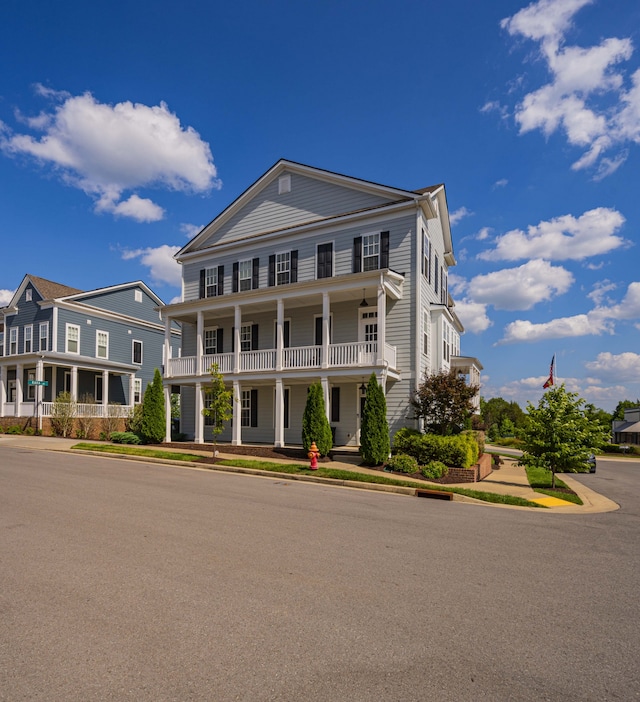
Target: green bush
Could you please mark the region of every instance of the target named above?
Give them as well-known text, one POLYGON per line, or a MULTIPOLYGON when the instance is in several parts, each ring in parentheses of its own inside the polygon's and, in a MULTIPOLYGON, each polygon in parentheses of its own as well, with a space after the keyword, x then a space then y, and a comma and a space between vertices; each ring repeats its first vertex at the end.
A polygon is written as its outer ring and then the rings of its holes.
POLYGON ((145 443, 161 443, 164 441, 166 428, 166 418, 164 400, 164 395, 162 377, 157 367, 154 372, 154 377, 152 382, 147 387, 144 394, 141 427, 141 434, 145 443))
POLYGON ((302 442, 305 452, 308 452, 311 445, 314 440, 321 455, 327 456, 332 447, 332 437, 331 428, 327 419, 325 409, 324 396, 321 383, 314 383, 309 388, 307 399, 302 419, 302 442))
POLYGON ((478 444, 471 432, 453 436, 443 436, 432 434, 423 434, 411 432, 401 432, 396 433, 393 449, 393 454, 405 453, 414 457, 420 465, 426 465, 433 461, 438 461, 448 466, 467 468, 477 462, 479 451, 478 444))
POLYGON ((18 425, 12 425, 5 429, 5 433, 8 434, 22 434, 22 430, 20 426, 18 425))
POLYGON ((418 463, 414 457, 406 454, 396 454, 390 458, 386 465, 387 469, 394 472, 398 472, 408 474, 413 474, 419 472, 420 467, 419 467, 418 463))
POLYGON ((441 478, 448 474, 448 467, 443 463, 439 461, 432 461, 427 464, 420 467, 420 472, 426 479, 436 480, 441 478))
POLYGON ((372 373, 368 382, 365 402, 362 414, 360 452, 366 465, 379 465, 388 459, 390 451, 389 429, 386 417, 387 412, 385 395, 377 380, 375 373, 372 373))
POLYGON ((125 444, 141 444, 141 438, 132 432, 112 432, 110 436, 110 440, 114 443, 125 444))

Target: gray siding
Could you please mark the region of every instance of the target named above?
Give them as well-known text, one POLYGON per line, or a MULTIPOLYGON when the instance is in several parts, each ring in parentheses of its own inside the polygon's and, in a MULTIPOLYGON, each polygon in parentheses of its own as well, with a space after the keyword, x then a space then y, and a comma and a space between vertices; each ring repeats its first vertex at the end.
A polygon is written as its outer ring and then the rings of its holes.
POLYGON ((88 295, 83 295, 78 301, 82 303, 90 305, 119 314, 139 319, 154 324, 161 324, 157 302, 144 291, 140 286, 133 285, 125 288, 88 295), (135 301, 135 290, 140 290, 142 294, 142 302, 135 301))

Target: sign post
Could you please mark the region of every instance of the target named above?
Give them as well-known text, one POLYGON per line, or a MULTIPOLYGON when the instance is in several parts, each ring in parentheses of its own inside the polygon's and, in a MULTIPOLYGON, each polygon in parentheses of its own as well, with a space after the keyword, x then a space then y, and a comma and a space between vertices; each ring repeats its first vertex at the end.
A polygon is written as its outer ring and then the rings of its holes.
POLYGON ((36 386, 36 395, 35 399, 36 403, 36 424, 39 431, 43 430, 42 429, 42 424, 39 409, 41 404, 42 394, 42 388, 48 386, 48 381, 42 380, 38 380, 30 379, 27 381, 29 386, 36 386))

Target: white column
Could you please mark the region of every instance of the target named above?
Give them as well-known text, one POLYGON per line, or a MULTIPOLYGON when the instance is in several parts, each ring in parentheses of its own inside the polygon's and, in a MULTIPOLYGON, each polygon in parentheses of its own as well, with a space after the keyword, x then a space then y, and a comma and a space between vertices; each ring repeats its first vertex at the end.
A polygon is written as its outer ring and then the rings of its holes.
POLYGON ((165 428, 165 442, 170 442, 171 440, 171 386, 167 384, 164 388, 164 393, 165 413, 166 417, 165 428))
MULTIPOLYGON (((71 369, 71 400, 77 402, 78 377, 78 368, 74 365, 71 369)), ((104 393, 104 387, 103 389, 103 395, 104 393)))
POLYGON ((16 368, 16 389, 15 408, 14 415, 20 418, 21 414, 21 407, 23 400, 23 364, 18 364, 16 368))
POLYGON ((5 406, 7 399, 7 370, 6 366, 0 366, 0 417, 4 417, 5 406))
POLYGON ((330 304, 329 295, 327 292, 323 292, 322 300, 323 306, 323 315, 322 326, 323 330, 322 349, 322 355, 321 368, 328 368, 329 364, 330 321, 330 304))
POLYGON ((135 374, 130 372, 129 377, 129 381, 128 404, 130 407, 134 407, 135 385, 135 374))
POLYGON ((378 348, 377 355, 376 365, 383 365, 384 361, 384 357, 386 336, 386 297, 383 285, 381 280, 377 290, 377 350, 378 348))
POLYGON ((102 403, 104 407, 108 406, 109 402, 109 372, 105 369, 102 374, 103 392, 103 398, 102 403))
POLYGON ((240 306, 236 305, 234 308, 234 328, 233 332, 234 336, 233 344, 234 352, 234 373, 237 374, 240 370, 240 338, 242 319, 240 306))
POLYGON ((202 414, 202 410, 204 405, 203 400, 203 390, 202 383, 196 383, 195 390, 195 443, 204 443, 204 417, 202 414))
POLYGON ((240 384, 237 380, 233 382, 233 416, 232 439, 232 445, 241 445, 241 388, 240 384))
POLYGON ((198 311, 197 316, 197 337, 196 360, 196 374, 201 376, 202 372, 203 341, 204 333, 204 315, 202 311, 198 311))
POLYGON ((276 371, 282 371, 283 355, 283 350, 284 340, 283 336, 284 320, 284 304, 281 298, 277 300, 276 340, 276 371))
POLYGON ((283 383, 281 378, 277 378, 275 382, 275 428, 274 445, 277 447, 282 447, 285 445, 284 438, 284 392, 283 383))
POLYGON ((56 353, 58 350, 58 308, 54 305, 52 312, 52 321, 50 333, 51 333, 51 346, 52 352, 56 353))
POLYGON ((165 316, 164 349, 164 377, 171 377, 170 359, 171 357, 171 320, 169 316, 165 316))
POLYGON ((330 409, 329 405, 330 401, 330 396, 329 379, 326 377, 321 377, 321 385, 322 387, 325 406, 325 414, 328 421, 330 421, 330 409))

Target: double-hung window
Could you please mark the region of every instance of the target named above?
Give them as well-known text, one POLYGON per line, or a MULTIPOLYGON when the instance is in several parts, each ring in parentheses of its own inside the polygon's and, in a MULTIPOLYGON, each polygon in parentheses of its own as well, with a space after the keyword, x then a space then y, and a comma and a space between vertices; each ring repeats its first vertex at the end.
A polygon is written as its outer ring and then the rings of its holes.
POLYGON ((242 390, 241 395, 241 426, 246 427, 258 427, 258 393, 257 389, 252 389, 250 390, 242 390))
POLYGON ((96 358, 108 359, 109 336, 108 332, 97 330, 96 333, 96 358))
POLYGON ((18 328, 16 327, 10 329, 9 346, 9 354, 13 355, 17 354, 18 340, 18 328))
POLYGON ((24 328, 24 354, 31 353, 33 349, 33 325, 26 325, 24 328))
POLYGON ((429 313, 425 311, 423 314, 423 347, 422 351, 425 356, 429 356, 429 334, 430 322, 429 313))
POLYGON ((354 239, 353 257, 353 272, 356 273, 380 269, 385 269, 389 267, 389 231, 379 232, 367 233, 354 239))
POLYGON ((222 353, 222 328, 210 328, 204 330, 203 350, 205 355, 210 355, 218 353, 222 353))
POLYGON ((35 370, 33 371, 28 371, 27 376, 27 400, 31 401, 35 400, 36 394, 36 385, 35 387, 36 374, 35 370))
POLYGON ((143 345, 142 341, 136 340, 132 340, 132 362, 135 364, 141 365, 143 361, 143 345))
POLYGON ((140 404, 142 400, 142 378, 134 378, 133 385, 133 390, 134 396, 133 398, 134 404, 140 404))
POLYGON ((252 290, 253 264, 251 259, 239 261, 239 290, 243 291, 252 290))
POLYGON ((284 285, 297 282, 298 254, 297 249, 270 255, 269 259, 268 282, 269 286, 284 285))
POLYGON ((42 322, 39 326, 39 351, 48 351, 49 322, 42 322))
POLYGON ((431 243, 429 237, 423 229, 422 263, 422 272, 429 283, 431 280, 431 243))
POLYGON ((364 234, 362 240, 363 271, 377 270, 379 267, 380 243, 380 233, 364 234))
POLYGON ((201 269, 200 272, 200 284, 199 297, 202 299, 222 295, 224 288, 224 265, 201 269))
POLYGON ((79 326, 66 323, 66 353, 79 354, 80 350, 80 330, 79 326))
POLYGON ((253 349, 252 339, 253 333, 252 335, 253 328, 252 330, 253 324, 243 324, 240 329, 240 351, 249 351, 253 349))

